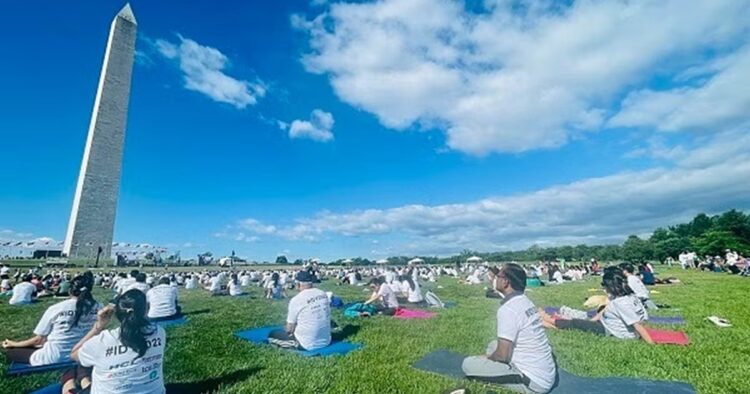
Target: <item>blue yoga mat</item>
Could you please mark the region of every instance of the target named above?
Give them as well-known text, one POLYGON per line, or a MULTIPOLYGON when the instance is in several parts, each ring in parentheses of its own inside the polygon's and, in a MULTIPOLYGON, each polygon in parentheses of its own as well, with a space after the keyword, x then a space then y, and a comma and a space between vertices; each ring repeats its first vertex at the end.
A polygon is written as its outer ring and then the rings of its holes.
MULTIPOLYGON (((336 342, 332 342, 329 346, 319 349, 306 351, 291 349, 286 349, 304 356, 316 356, 343 355, 349 352, 363 347, 363 345, 358 343, 353 343, 345 341, 340 341, 336 342)), ((252 343, 261 344, 268 344, 268 337, 271 331, 284 328, 281 326, 267 326, 235 332, 235 336, 252 343)))
POLYGON ((45 365, 39 366, 31 366, 30 364, 20 363, 13 363, 8 367, 7 374, 10 375, 19 375, 42 372, 52 371, 75 367, 77 365, 75 361, 65 362, 45 365))
MULTIPOLYGON (((690 384, 682 382, 647 380, 634 378, 614 377, 584 377, 571 374, 558 367, 558 380, 551 393, 558 394, 603 393, 632 394, 694 394, 695 390, 690 384)), ((428 354, 413 364, 414 368, 444 376, 456 379, 466 379, 462 369, 462 364, 465 356, 448 350, 439 350, 428 354)))
POLYGON ((32 392, 31 394, 60 394, 62 391, 62 385, 58 383, 55 383, 37 390, 32 392))
POLYGON ((188 322, 187 317, 183 316, 181 317, 176 319, 154 322, 158 325, 164 328, 168 327, 182 325, 188 322))
MULTIPOLYGON (((668 317, 662 316, 655 316, 651 315, 647 321, 654 324, 665 324, 682 325, 686 324, 684 318, 680 316, 672 316, 668 317)), ((547 314, 553 314, 559 312, 559 308, 555 307, 545 307, 544 309, 547 314)), ((596 316, 596 310, 589 310, 586 315, 590 318, 596 316)))

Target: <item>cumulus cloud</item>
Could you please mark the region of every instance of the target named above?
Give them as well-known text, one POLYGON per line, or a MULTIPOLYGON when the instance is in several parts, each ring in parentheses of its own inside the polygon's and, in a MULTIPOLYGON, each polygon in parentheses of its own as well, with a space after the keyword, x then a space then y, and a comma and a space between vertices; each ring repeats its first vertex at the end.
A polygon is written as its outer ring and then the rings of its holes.
POLYGON ((279 128, 283 130, 288 130, 289 137, 293 139, 309 139, 321 142, 328 142, 334 139, 334 135, 332 131, 334 123, 334 118, 332 114, 319 109, 316 109, 311 112, 310 120, 302 120, 298 119, 293 121, 289 124, 281 121, 277 122, 279 128))
MULTIPOLYGON (((611 125, 643 125, 664 114, 673 117, 664 128, 681 128, 693 123, 700 126, 696 113, 674 113, 679 104, 699 99, 688 87, 655 96, 645 88, 656 72, 686 79, 685 66, 700 74, 707 69, 704 51, 732 52, 731 44, 747 40, 750 4, 742 0, 721 1, 699 0, 686 7, 682 1, 576 1, 569 5, 552 1, 486 1, 481 11, 471 11, 462 2, 446 0, 385 0, 372 3, 334 3, 311 21, 295 14, 291 25, 308 33, 310 49, 301 59, 309 72, 327 75, 336 94, 347 103, 376 115, 383 125, 399 130, 417 126, 444 130, 449 148, 480 155, 495 152, 514 152, 558 146, 576 136, 603 129, 619 97, 628 96, 623 106, 636 112, 639 102, 650 100, 659 104, 661 110, 651 117, 622 114, 611 125)), ((723 84, 718 79, 708 97, 721 96, 724 109, 713 107, 702 123, 727 120, 737 114, 737 108, 748 107, 738 89, 747 83, 730 86, 731 81, 746 80, 746 72, 723 84), (727 89, 739 94, 721 95, 727 89)))
POLYGON ((467 248, 482 250, 517 249, 533 245, 591 244, 621 242, 628 234, 646 234, 656 227, 686 221, 699 212, 715 213, 730 208, 749 209, 750 205, 745 179, 750 179, 750 134, 729 134, 690 150, 680 147, 685 154, 673 155, 669 165, 640 171, 630 171, 546 188, 533 192, 514 195, 493 197, 471 202, 430 206, 418 204, 382 209, 364 209, 341 213, 325 211, 309 217, 298 218, 289 224, 265 224, 251 218, 239 223, 243 230, 293 240, 320 240, 329 237, 368 237, 389 236, 385 246, 397 253, 455 253, 467 248))
POLYGON ((186 89, 202 93, 215 101, 229 104, 239 109, 243 109, 249 105, 255 105, 258 99, 266 95, 266 86, 261 80, 249 81, 229 76, 225 72, 230 65, 228 57, 217 49, 202 45, 193 40, 178 35, 179 42, 174 43, 160 38, 154 42, 154 47, 165 58, 178 61, 180 69, 183 73, 184 85, 186 89))

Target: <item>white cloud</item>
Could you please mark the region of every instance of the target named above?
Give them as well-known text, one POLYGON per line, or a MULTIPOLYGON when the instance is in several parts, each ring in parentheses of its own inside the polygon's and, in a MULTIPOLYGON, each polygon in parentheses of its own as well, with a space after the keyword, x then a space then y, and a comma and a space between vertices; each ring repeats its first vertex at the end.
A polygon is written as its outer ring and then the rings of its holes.
POLYGON ((294 120, 289 124, 279 121, 278 125, 282 130, 288 128, 289 137, 293 139, 309 139, 321 142, 327 142, 333 140, 334 136, 332 130, 334 123, 333 115, 320 109, 314 109, 311 114, 310 120, 294 120))
POLYGON ((750 134, 726 134, 691 150, 679 147, 684 154, 675 154, 668 159, 672 165, 637 172, 631 171, 550 187, 533 192, 509 196, 499 196, 471 202, 431 206, 415 204, 385 209, 365 209, 339 213, 324 211, 310 217, 297 218, 292 224, 265 224, 253 219, 248 220, 258 232, 290 240, 326 240, 336 236, 351 237, 374 235, 390 235, 387 247, 397 253, 455 253, 463 249, 492 250, 525 248, 533 244, 552 245, 587 243, 591 244, 621 242, 628 234, 645 234, 657 227, 685 221, 700 212, 716 213, 729 208, 750 209, 750 201, 745 180, 750 179, 750 134))
MULTIPOLYGON (((302 59, 308 71, 327 75, 336 93, 343 101, 375 114, 384 126, 400 130, 412 127, 436 127, 445 131, 448 147, 473 154, 507 151, 512 152, 559 146, 575 136, 601 129, 619 97, 633 90, 642 90, 655 73, 678 74, 687 66, 700 73, 708 61, 701 58, 707 50, 730 52, 732 44, 748 40, 750 4, 743 0, 722 1, 695 0, 687 8, 683 1, 576 1, 569 7, 553 1, 486 1, 483 13, 469 12, 462 2, 446 0, 385 0, 372 3, 334 3, 311 22, 298 15, 292 17, 292 25, 307 32, 310 38, 310 50, 302 59)), ((709 125, 746 104, 739 95, 722 96, 722 108, 712 108, 705 122, 709 125)), ((665 97, 663 105, 672 107, 677 100, 665 97)), ((722 85, 716 87, 716 92, 738 88, 722 85)), ((672 127, 680 127, 682 123, 675 121, 672 127)))
MULTIPOLYGON (((705 72, 713 72, 713 74, 699 86, 681 87, 663 91, 657 91, 646 89, 630 93, 623 102, 623 109, 609 121, 612 126, 651 127, 664 131, 695 130, 705 132, 715 132, 734 127, 750 125, 748 114, 750 101, 750 45, 747 46, 731 55, 713 62, 705 72)), ((702 72, 695 76, 705 76, 702 72)))
POLYGON ((229 104, 239 109, 243 109, 249 105, 255 105, 258 99, 266 95, 266 88, 263 82, 259 80, 252 82, 232 77, 224 72, 231 65, 228 57, 218 50, 211 47, 202 45, 190 39, 179 36, 179 43, 174 43, 161 39, 155 40, 154 45, 159 53, 166 58, 179 61, 179 66, 184 75, 184 88, 202 93, 215 101, 229 104))

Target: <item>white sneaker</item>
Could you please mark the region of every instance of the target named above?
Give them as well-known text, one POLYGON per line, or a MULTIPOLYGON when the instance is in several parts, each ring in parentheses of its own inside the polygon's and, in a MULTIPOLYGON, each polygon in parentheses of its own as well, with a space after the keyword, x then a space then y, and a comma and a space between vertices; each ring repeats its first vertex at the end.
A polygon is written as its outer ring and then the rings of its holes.
POLYGON ((721 318, 717 316, 711 316, 707 317, 707 319, 719 327, 725 328, 726 327, 731 327, 731 325, 729 321, 725 319, 721 318))

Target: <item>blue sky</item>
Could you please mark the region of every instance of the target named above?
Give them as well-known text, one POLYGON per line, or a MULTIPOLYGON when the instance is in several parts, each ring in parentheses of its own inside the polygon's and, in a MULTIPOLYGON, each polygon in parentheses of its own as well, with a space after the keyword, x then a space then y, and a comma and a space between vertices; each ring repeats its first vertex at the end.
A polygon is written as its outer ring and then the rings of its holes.
MULTIPOLYGON (((132 1, 139 28, 115 241, 161 245, 188 257, 205 250, 269 261, 282 253, 294 258, 386 257, 390 255, 449 254, 465 249, 494 250, 556 244, 618 242, 630 233, 645 234, 656 226, 679 222, 699 212, 748 207, 750 96, 750 55, 748 1, 697 1, 687 9, 682 2, 592 2, 502 1, 471 2, 432 0, 361 2, 317 1, 247 1, 220 7, 204 3, 132 1)), ((65 3, 28 1, 6 5, 0 38, 8 60, 0 63, 0 169, 0 240, 64 239, 109 26, 122 2, 65 3)))

